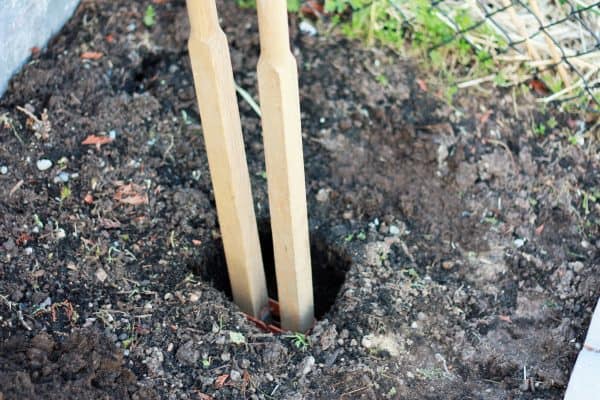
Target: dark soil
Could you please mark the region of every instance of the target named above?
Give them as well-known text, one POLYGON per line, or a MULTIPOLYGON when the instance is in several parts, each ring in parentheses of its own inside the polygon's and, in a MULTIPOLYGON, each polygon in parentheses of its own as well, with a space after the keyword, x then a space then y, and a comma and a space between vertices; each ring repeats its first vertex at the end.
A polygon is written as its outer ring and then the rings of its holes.
MULTIPOLYGON (((587 132, 584 146, 571 145, 566 137, 583 125, 576 115, 540 113, 532 98, 497 91, 460 93, 451 107, 442 101, 413 62, 388 51, 372 50, 337 36, 306 36, 292 19, 293 46, 299 65, 309 213, 319 318, 305 347, 295 336, 266 334, 252 324, 229 299, 218 226, 186 48, 188 27, 184 1, 157 2, 157 24, 150 29, 141 24, 145 1, 84 1, 63 31, 14 78, 0 105, 0 399, 213 399, 389 398, 394 399, 561 399, 600 289, 600 178, 598 142, 587 132), (539 137, 532 128, 555 114, 558 125, 539 137), (100 146, 81 144, 90 134, 115 138, 100 146), (86 50, 103 53, 98 60, 81 59, 86 50), (27 107, 42 123, 37 123, 16 107, 27 107)), ((221 18, 229 39, 237 82, 257 99, 255 66, 259 49, 255 12, 220 1, 221 18)), ((266 260, 269 252, 268 210, 260 122, 247 103, 240 101, 242 121, 266 260)))

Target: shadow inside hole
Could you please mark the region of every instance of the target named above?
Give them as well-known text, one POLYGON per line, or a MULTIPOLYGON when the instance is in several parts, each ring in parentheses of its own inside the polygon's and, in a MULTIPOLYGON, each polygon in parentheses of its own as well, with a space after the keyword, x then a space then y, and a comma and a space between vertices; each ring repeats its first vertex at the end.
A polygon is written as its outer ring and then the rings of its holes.
MULTIPOLYGON (((350 257, 340 250, 330 246, 322 233, 316 231, 310 233, 311 258, 315 313, 317 319, 322 318, 331 308, 343 283, 351 262, 350 257)), ((193 273, 227 295, 232 300, 232 295, 222 241, 218 239, 202 245, 200 257, 187 264, 193 273)), ((261 248, 269 297, 273 299, 278 300, 271 227, 268 221, 261 221, 258 225, 261 248)))

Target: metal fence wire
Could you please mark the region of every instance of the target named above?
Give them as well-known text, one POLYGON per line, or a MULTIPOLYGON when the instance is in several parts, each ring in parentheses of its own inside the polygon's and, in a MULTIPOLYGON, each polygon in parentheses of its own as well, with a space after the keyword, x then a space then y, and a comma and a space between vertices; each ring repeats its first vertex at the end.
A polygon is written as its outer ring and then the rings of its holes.
MULTIPOLYGON (((508 76, 525 66, 530 76, 539 76, 550 88, 543 102, 581 100, 580 105, 598 112, 600 105, 600 2, 582 0, 430 0, 428 12, 449 27, 451 34, 440 36, 438 42, 431 45, 430 52, 457 41, 464 41, 477 51, 501 62, 503 74, 508 76)), ((416 23, 418 19, 408 0, 387 0, 410 27, 416 23)), ((473 80, 475 83, 497 79, 496 75, 473 80)))

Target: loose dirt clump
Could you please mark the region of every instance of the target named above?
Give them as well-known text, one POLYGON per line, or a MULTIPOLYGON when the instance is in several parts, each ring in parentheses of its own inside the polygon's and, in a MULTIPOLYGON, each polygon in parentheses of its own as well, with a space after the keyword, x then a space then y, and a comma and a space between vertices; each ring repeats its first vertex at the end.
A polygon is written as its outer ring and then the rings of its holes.
POLYGON ((48 333, 41 332, 30 339, 14 336, 0 345, 0 363, 3 372, 0 376, 0 398, 11 399, 32 399, 41 398, 64 399, 100 398, 141 399, 159 399, 153 391, 136 387, 136 376, 132 371, 124 367, 122 353, 115 351, 114 345, 97 332, 83 331, 75 331, 61 343, 57 343, 48 333))
MULTIPOLYGON (((600 165, 598 144, 588 133, 582 148, 565 136, 582 126, 577 114, 541 113, 531 99, 500 90, 459 94, 451 106, 425 84, 416 64, 390 51, 368 49, 342 37, 301 33, 292 17, 293 50, 298 59, 309 214, 319 320, 309 335, 265 333, 249 321, 230 300, 212 192, 186 48, 188 28, 184 1, 155 2, 156 24, 149 28, 142 23, 146 1, 84 1, 64 30, 13 79, 0 104, 0 391, 5 399, 30 398, 302 399, 307 398, 423 399, 561 398, 599 293, 600 237, 600 165), (532 129, 555 114, 556 126, 541 136, 532 129), (45 122, 42 132, 31 116, 45 122)), ((257 99, 255 71, 259 50, 255 12, 219 1, 220 16, 230 42, 236 82, 257 99)), ((265 258, 269 260, 268 206, 260 120, 246 101, 239 104, 265 258)), ((276 292, 270 271, 272 296, 276 292)))

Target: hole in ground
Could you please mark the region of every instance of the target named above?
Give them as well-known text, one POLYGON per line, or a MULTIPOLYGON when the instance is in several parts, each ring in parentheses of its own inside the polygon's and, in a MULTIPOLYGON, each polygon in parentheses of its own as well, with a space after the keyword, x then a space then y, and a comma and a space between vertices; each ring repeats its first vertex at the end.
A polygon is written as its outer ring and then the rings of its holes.
MULTIPOLYGON (((311 258, 315 313, 316 319, 321 319, 332 307, 339 291, 345 280, 345 276, 352 260, 345 252, 328 244, 325 235, 319 231, 310 231, 311 258)), ((221 239, 216 239, 202 246, 200 257, 188 263, 189 269, 196 275, 227 295, 232 300, 232 296, 223 247, 221 239)), ((267 220, 258 222, 259 235, 269 298, 278 300, 272 236, 269 220, 267 220)))

